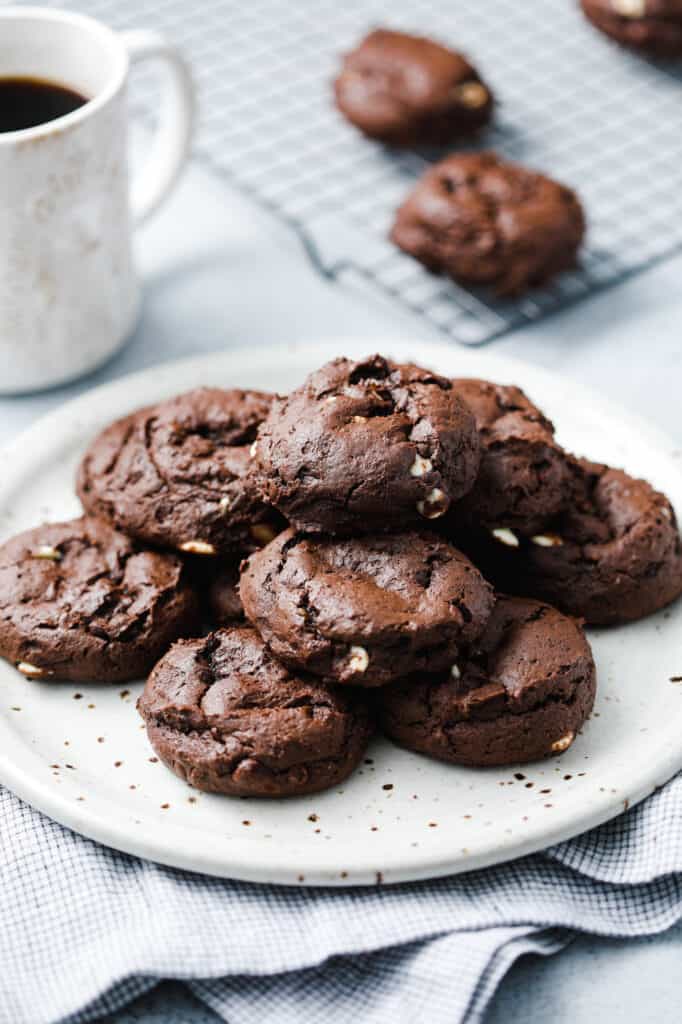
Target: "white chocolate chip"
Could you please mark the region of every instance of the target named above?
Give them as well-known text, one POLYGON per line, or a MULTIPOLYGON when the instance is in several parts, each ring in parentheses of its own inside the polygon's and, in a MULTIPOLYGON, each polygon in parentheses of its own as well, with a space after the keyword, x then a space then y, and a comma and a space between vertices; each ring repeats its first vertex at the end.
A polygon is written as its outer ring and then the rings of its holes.
POLYGON ((483 107, 488 101, 489 95, 487 89, 479 82, 472 81, 463 83, 453 88, 453 97, 464 106, 470 109, 477 109, 483 107))
POLYGON ((40 559, 56 561, 60 561, 63 555, 54 547, 47 545, 41 545, 32 553, 32 557, 40 559))
POLYGON ((623 17, 630 18, 640 18, 646 15, 647 0, 611 0, 611 6, 614 12, 623 17))
POLYGON ((660 510, 662 515, 667 519, 670 520, 672 517, 670 508, 666 506, 662 506, 660 510))
POLYGON ((223 496, 220 500, 219 505, 220 509, 225 512, 229 510, 231 506, 231 499, 227 496, 223 496))
POLYGON ((338 398, 338 396, 332 395, 333 396, 328 396, 325 400, 327 404, 332 404, 336 402, 338 398))
POLYGON ((256 456, 257 448, 257 441, 254 441, 251 445, 249 449, 250 456, 253 458, 256 456))
POLYGON ((28 662, 22 661, 17 664, 17 670, 25 676, 31 678, 40 678, 45 676, 51 674, 49 671, 34 665, 28 662))
POLYGON ((457 664, 452 664, 450 672, 451 676, 456 680, 461 679, 461 672, 457 664))
POLYGON ((414 477, 422 477, 432 470, 433 467, 430 459, 422 457, 418 452, 415 455, 414 461, 410 468, 410 475, 414 477))
POLYGON ((440 488, 434 488, 429 493, 424 500, 417 502, 417 511, 424 517, 428 519, 435 519, 444 515, 449 507, 450 501, 447 495, 440 488))
POLYGON ((494 539, 507 546, 517 548, 520 546, 518 537, 516 535, 513 531, 507 528, 496 528, 491 531, 494 539))
POLYGON ((361 646, 353 645, 350 648, 350 656, 348 666, 351 671, 355 673, 363 673, 367 670, 369 663, 369 656, 367 650, 361 646))
POLYGON ((363 423, 367 421, 367 417, 360 415, 354 415, 352 418, 354 422, 359 423, 363 423))
POLYGON ((554 753, 560 753, 566 750, 571 744, 575 737, 575 733, 572 731, 569 732, 551 745, 551 751, 554 753))
POLYGON ((217 553, 215 547, 210 543, 200 540, 191 540, 180 545, 179 549, 184 552, 192 554, 205 555, 216 555, 217 553))
POLYGON ((249 528, 250 535, 255 541, 264 546, 274 539, 277 533, 268 524, 262 523, 260 524, 252 524, 249 528))
POLYGON ((531 541, 538 546, 546 548, 563 545, 563 539, 554 534, 539 534, 531 537, 531 541))

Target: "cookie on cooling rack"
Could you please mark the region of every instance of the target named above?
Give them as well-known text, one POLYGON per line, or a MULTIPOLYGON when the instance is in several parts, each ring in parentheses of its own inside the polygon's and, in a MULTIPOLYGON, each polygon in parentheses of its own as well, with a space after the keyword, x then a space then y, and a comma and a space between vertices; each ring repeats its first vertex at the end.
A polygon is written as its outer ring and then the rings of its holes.
POLYGON ((461 646, 472 642, 483 631, 494 603, 493 591, 471 562, 444 540, 430 533, 414 531, 344 539, 301 535, 290 529, 279 535, 269 546, 251 556, 244 565, 239 589, 246 614, 276 656, 292 668, 310 671, 332 682, 367 687, 381 686, 412 671, 433 672, 451 664, 461 646))
POLYGON ((241 626, 217 631, 204 638, 176 643, 153 670, 138 704, 152 747, 170 769, 198 789, 218 793, 248 796, 279 797, 314 793, 338 784, 349 775, 361 759, 374 728, 367 705, 357 693, 329 687, 317 679, 292 674, 269 654, 258 634, 251 627, 241 626))
POLYGON ((501 296, 517 295, 544 282, 574 265, 585 227, 582 208, 575 192, 545 176, 516 164, 504 161, 493 152, 449 156, 426 170, 397 213, 390 237, 397 246, 435 272, 442 272, 465 284, 490 286, 501 296))
POLYGON ((252 475, 253 461, 252 448, 259 426, 269 411, 272 396, 258 391, 200 388, 138 411, 110 425, 91 443, 78 472, 77 492, 87 512, 102 517, 130 535, 150 544, 198 555, 211 555, 252 550, 271 539, 277 531, 271 512, 264 506, 252 475))
POLYGON ((123 682, 144 676, 172 642, 197 630, 199 622, 198 599, 186 580, 186 568, 179 556, 146 550, 99 519, 84 517, 73 521, 41 526, 20 534, 0 546, 0 655, 13 663, 28 678, 43 680, 69 680, 99 682, 123 682))
POLYGON ((435 676, 414 675, 378 692, 379 724, 387 735, 406 748, 446 762, 475 766, 495 766, 535 760, 566 751, 592 709, 596 685, 596 670, 590 647, 579 623, 546 604, 514 597, 499 597, 481 639, 453 663, 451 670, 435 676))
POLYGON ((623 45, 662 57, 673 57, 682 55, 682 0, 581 0, 582 10, 593 25, 607 35, 623 45))
POLYGON ((259 432, 255 455, 260 485, 266 499, 300 530, 333 534, 397 530, 413 523, 437 519, 473 486, 480 460, 480 444, 474 417, 449 380, 414 365, 397 364, 377 354, 360 361, 337 358, 309 376, 304 384, 285 398, 276 399, 259 432))
POLYGON ((342 69, 334 84, 337 106, 349 121, 367 136, 392 145, 444 144, 476 131, 490 120, 493 107, 493 95, 473 66, 461 55, 429 39, 396 31, 378 29, 371 32, 344 60, 342 69))

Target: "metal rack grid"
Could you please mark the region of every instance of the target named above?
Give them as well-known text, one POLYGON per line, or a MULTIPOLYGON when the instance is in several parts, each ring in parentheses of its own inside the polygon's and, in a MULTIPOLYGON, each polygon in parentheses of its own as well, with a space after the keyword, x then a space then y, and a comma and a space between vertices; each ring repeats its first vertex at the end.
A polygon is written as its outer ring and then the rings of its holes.
MULTIPOLYGON (((682 248, 682 74, 679 67, 659 65, 618 49, 585 24, 575 0, 416 0, 368 2, 361 0, 199 0, 79 0, 79 7, 117 27, 151 27, 166 33, 181 46, 194 67, 202 111, 195 153, 297 231, 317 269, 334 280, 361 280, 393 297, 462 343, 478 344, 625 278, 682 248), (517 301, 498 301, 485 292, 466 290, 429 272, 393 247, 386 237, 395 209, 434 154, 391 152, 364 139, 336 113, 329 88, 340 56, 377 23, 428 34, 470 54, 499 99, 494 125, 476 140, 476 148, 493 148, 513 159, 546 171, 578 189, 588 210, 589 234, 579 267, 549 286, 517 301)), ((134 109, 143 116, 153 115, 156 93, 153 74, 146 72, 133 83, 134 109)))

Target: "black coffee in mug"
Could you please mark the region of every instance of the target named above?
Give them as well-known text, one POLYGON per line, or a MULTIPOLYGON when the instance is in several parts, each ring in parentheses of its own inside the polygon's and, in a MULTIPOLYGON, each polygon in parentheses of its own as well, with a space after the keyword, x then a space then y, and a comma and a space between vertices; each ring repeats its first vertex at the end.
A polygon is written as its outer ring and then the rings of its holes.
POLYGON ((48 81, 25 77, 0 77, 0 133, 28 129, 61 117, 81 107, 88 101, 86 97, 67 87, 48 81))

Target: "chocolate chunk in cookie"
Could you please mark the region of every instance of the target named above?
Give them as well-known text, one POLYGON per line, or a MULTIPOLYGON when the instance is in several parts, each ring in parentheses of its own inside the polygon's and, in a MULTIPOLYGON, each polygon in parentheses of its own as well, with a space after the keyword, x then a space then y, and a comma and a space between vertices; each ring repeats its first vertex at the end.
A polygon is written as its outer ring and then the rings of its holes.
POLYGON ((476 131, 490 120, 493 107, 493 94, 466 58, 429 39, 378 28, 369 34, 344 60, 342 70, 335 82, 335 94, 338 107, 348 120, 367 136, 392 145, 443 144, 476 131))
POLYGON ((591 711, 595 697, 596 671, 589 644, 579 624, 549 606, 535 601, 500 596, 482 638, 445 673, 435 676, 413 676, 379 692, 380 724, 387 735, 406 748, 452 763, 474 766, 502 765, 535 760, 566 751, 591 711))
POLYGON ((193 633, 199 622, 198 599, 186 582, 186 567, 178 556, 145 550, 102 521, 87 517, 67 522, 41 526, 14 537, 0 547, 0 655, 15 664, 24 675, 33 679, 102 682, 122 682, 144 676, 175 639, 193 633))
POLYGON ((539 532, 568 502, 570 476, 566 454, 555 440, 553 425, 519 388, 476 379, 454 379, 453 385, 474 413, 481 440, 482 455, 479 473, 474 487, 454 508, 448 518, 456 534, 457 526, 481 525, 488 528, 507 527, 529 535, 539 532))
POLYGON ((305 536, 288 529, 266 548, 250 557, 244 567, 239 587, 246 614, 276 656, 292 668, 310 671, 333 682, 368 687, 380 686, 412 671, 437 671, 451 664, 461 646, 473 641, 484 629, 494 603, 493 590, 467 558, 437 536, 422 531, 347 539, 305 536))
POLYGON ((472 487, 479 467, 480 444, 473 415, 447 379, 413 365, 399 365, 378 355, 359 361, 336 359, 309 376, 303 385, 286 398, 276 400, 259 433, 256 455, 261 487, 267 499, 297 528, 314 532, 343 533, 394 530, 411 523, 437 519, 472 487))
POLYGON ((640 619, 666 606, 682 593, 682 546, 674 511, 668 499, 644 480, 634 479, 622 471, 571 458, 573 485, 569 506, 541 533, 527 538, 510 531, 497 531, 497 536, 480 532, 459 539, 482 569, 501 586, 548 601, 594 625, 610 625, 640 619))
POLYGON ((586 16, 594 26, 621 44, 656 56, 673 57, 682 55, 682 0, 581 0, 581 6, 586 16))
POLYGON ((367 706, 356 693, 334 689, 313 678, 291 674, 269 654, 256 632, 247 626, 219 630, 206 638, 177 642, 153 670, 138 705, 154 750, 171 770, 200 790, 227 794, 264 797, 290 796, 316 792, 337 784, 348 776, 361 759, 373 729, 367 706))
POLYGON ((87 512, 103 517, 119 529, 147 543, 199 555, 212 555, 233 551, 249 551, 270 540, 278 532, 270 522, 271 512, 264 507, 252 476, 252 448, 260 424, 269 412, 271 397, 263 392, 201 388, 136 412, 110 425, 93 441, 81 464, 76 489, 87 512))
POLYGON ((545 176, 516 164, 505 162, 493 153, 451 155, 428 169, 398 211, 390 237, 394 243, 434 272, 442 272, 465 284, 491 286, 500 296, 520 294, 574 265, 585 227, 582 208, 574 192, 545 176))

